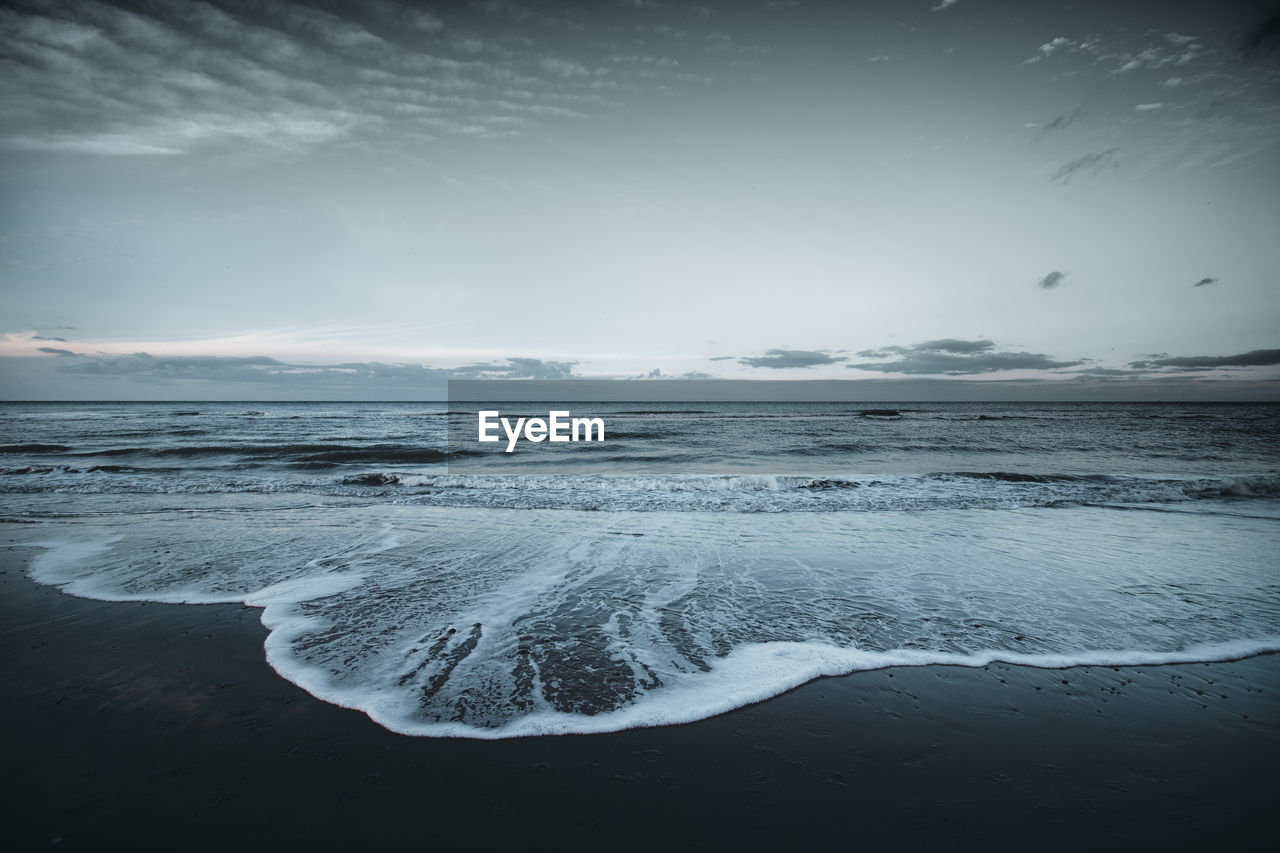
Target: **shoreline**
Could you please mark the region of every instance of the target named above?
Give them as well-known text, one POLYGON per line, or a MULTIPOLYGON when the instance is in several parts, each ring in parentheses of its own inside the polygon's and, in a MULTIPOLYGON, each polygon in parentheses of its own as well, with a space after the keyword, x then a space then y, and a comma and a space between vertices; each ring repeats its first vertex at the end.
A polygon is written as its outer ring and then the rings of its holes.
POLYGON ((135 604, 74 598, 25 576, 31 549, 10 539, 3 553, 4 708, 12 740, 6 789, 23 846, 90 850, 110 842, 169 837, 189 846, 219 846, 236 841, 332 844, 387 840, 504 842, 526 847, 649 846, 674 838, 685 846, 868 842, 951 847, 1001 844, 1072 847, 1109 842, 1179 847, 1265 837, 1271 799, 1269 782, 1280 748, 1280 654, 1223 663, 1041 669, 1012 665, 895 667, 815 680, 768 700, 699 722, 610 733, 487 740, 409 737, 381 728, 361 712, 326 704, 279 676, 265 661, 260 609, 241 605, 135 604))

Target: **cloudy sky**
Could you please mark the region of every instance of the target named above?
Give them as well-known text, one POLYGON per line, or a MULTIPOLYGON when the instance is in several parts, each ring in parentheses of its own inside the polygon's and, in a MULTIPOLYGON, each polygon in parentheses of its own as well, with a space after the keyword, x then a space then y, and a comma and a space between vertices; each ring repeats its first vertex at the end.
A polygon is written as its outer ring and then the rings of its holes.
POLYGON ((17 1, 0 8, 0 296, 0 399, 407 399, 440 396, 445 378, 681 377, 967 381, 1038 381, 1046 388, 1165 388, 1186 399, 1219 381, 1251 397, 1280 395, 1280 6, 1252 3, 1015 2, 961 0, 546 3, 508 0, 421 4, 215 0, 126 3, 17 1))

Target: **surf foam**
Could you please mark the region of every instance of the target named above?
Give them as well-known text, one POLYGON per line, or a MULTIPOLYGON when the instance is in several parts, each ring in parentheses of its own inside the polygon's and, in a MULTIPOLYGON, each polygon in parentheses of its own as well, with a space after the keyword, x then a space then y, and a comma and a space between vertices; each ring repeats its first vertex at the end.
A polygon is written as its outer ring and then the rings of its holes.
POLYGON ((406 734, 487 738, 595 732, 689 722, 769 698, 815 678, 894 666, 1014 664, 1050 668, 1090 665, 1127 666, 1229 660, 1280 650, 1280 592, 1264 569, 1274 546, 1274 521, 1210 516, 1154 517, 1140 528, 1103 509, 1075 509, 1070 524, 1045 524, 1049 510, 938 512, 924 526, 916 513, 731 517, 681 513, 581 513, 385 506, 306 507, 260 512, 161 513, 84 525, 47 525, 31 577, 87 598, 192 603, 241 602, 263 608, 267 661, 283 676, 323 700, 362 711, 387 728, 406 734))

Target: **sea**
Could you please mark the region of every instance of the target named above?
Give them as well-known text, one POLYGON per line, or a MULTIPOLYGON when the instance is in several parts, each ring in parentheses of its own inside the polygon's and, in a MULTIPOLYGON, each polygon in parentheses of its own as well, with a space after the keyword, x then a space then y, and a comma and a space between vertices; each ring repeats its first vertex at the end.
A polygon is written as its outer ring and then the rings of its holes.
POLYGON ((77 597, 199 605, 234 602, 262 608, 267 664, 321 700, 364 712, 381 725, 407 735, 483 738, 590 733, 694 721, 767 699, 817 678, 895 666, 1009 664, 1053 668, 1231 660, 1280 650, 1280 406, 1251 404, 907 403, 494 403, 503 414, 536 416, 558 408, 605 421, 605 442, 521 445, 511 454, 480 452, 461 439, 474 422, 444 403, 200 403, 0 403, 0 516, 10 540, 39 545, 29 576, 77 597))

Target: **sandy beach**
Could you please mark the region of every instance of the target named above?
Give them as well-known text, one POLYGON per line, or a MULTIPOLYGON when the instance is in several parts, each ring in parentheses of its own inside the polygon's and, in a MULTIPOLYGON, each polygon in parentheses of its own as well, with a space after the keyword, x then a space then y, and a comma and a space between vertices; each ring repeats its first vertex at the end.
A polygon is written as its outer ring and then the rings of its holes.
POLYGON ((4 710, 9 741, 6 792, 20 849, 100 849, 108 843, 159 843, 210 848, 232 843, 326 846, 370 842, 499 844, 525 849, 641 848, 670 843, 704 848, 873 843, 950 848, 987 846, 1187 848, 1205 844, 1245 844, 1265 838, 1280 742, 1280 656, 1267 655, 1233 663, 1055 670, 1007 666, 898 668, 819 680, 769 701, 694 724, 600 735, 482 741, 404 737, 382 729, 360 713, 322 703, 276 675, 264 662, 257 608, 109 603, 74 598, 29 581, 23 569, 32 549, 9 544, 3 553, 4 710))

